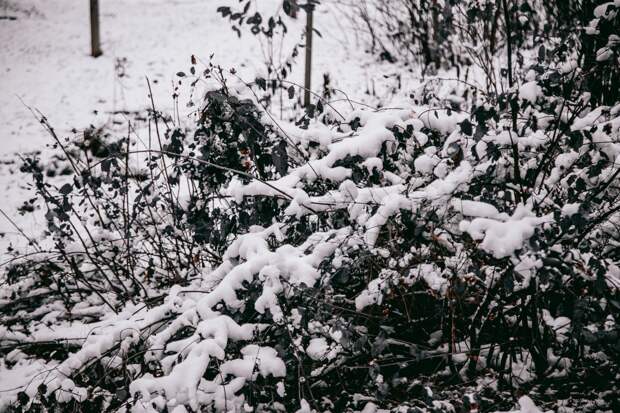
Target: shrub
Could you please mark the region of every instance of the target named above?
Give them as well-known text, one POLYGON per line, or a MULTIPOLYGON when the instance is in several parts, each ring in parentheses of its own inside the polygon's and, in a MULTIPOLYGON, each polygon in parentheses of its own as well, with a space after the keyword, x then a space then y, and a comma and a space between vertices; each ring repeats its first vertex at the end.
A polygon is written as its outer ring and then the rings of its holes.
MULTIPOLYGON (((620 314, 619 207, 620 106, 598 105, 585 94, 591 74, 572 64, 573 52, 544 52, 504 93, 480 95, 467 112, 423 104, 401 109, 357 109, 340 119, 329 105, 318 105, 293 123, 277 122, 236 90, 217 66, 191 71, 193 78, 215 80, 219 86, 206 94, 192 128, 180 128, 153 108, 149 116, 157 146, 133 149, 130 137, 101 140, 101 132, 91 131, 77 147, 55 140, 73 171, 71 181, 57 188, 47 182, 39 161, 26 159, 24 170, 32 174, 39 200, 47 209, 48 231, 55 248, 42 259, 22 258, 9 268, 1 310, 3 371, 28 371, 33 381, 10 399, 12 410, 197 411, 376 411, 379 407, 396 411, 489 411, 508 408, 525 392, 544 404, 563 404, 580 411, 618 408, 618 318, 620 314)), ((525 412, 531 399, 519 398, 525 412)))

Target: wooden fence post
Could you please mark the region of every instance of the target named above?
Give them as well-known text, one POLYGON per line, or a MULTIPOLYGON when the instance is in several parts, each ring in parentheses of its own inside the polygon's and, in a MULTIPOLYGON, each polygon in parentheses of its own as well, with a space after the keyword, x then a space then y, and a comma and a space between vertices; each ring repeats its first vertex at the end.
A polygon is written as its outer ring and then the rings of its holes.
POLYGON ((96 58, 102 54, 100 39, 99 14, 99 9, 98 0, 90 0, 90 15, 91 37, 91 55, 96 58))
POLYGON ((306 24, 305 66, 304 105, 306 108, 311 102, 311 80, 312 58, 313 25, 313 17, 314 5, 312 0, 309 0, 307 5, 306 14, 307 15, 306 24))

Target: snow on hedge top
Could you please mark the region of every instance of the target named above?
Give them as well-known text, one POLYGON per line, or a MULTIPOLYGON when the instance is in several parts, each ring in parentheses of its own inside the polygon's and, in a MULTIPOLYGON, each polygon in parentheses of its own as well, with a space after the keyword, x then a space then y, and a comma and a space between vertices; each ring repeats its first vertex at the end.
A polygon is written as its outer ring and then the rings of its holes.
POLYGON ((316 130, 316 134, 322 136, 321 142, 335 142, 327 145, 327 153, 319 159, 312 159, 308 163, 293 170, 290 174, 277 180, 265 183, 257 181, 244 185, 237 180, 233 180, 226 192, 239 202, 245 196, 276 196, 285 194, 302 206, 307 200, 307 194, 297 186, 302 181, 312 182, 317 179, 326 179, 333 182, 341 182, 351 176, 351 171, 344 167, 333 167, 336 162, 348 156, 360 156, 364 158, 371 158, 376 156, 385 142, 393 141, 394 137, 388 128, 399 125, 410 115, 410 111, 399 110, 370 113, 366 111, 356 111, 351 119, 358 117, 364 127, 357 133, 347 136, 333 132, 331 137, 325 135, 326 131, 324 125, 315 126, 308 131, 286 127, 294 142, 302 142, 310 140, 306 137, 316 130))
MULTIPOLYGON (((356 111, 349 117, 359 119, 361 126, 355 133, 347 134, 331 130, 321 123, 312 124, 308 131, 287 124, 284 128, 294 142, 317 141, 310 138, 314 133, 325 146, 326 150, 282 178, 268 182, 255 181, 245 184, 233 179, 226 192, 239 202, 246 196, 285 196, 290 202, 285 214, 299 216, 329 209, 348 209, 350 218, 365 226, 364 240, 372 247, 376 242, 382 227, 393 215, 404 209, 414 211, 422 201, 431 201, 439 205, 450 200, 457 191, 465 189, 473 177, 486 172, 486 164, 479 161, 475 168, 471 163, 475 160, 465 160, 453 170, 444 173, 446 166, 436 152, 427 150, 413 162, 415 166, 422 174, 436 178, 414 191, 408 191, 407 187, 399 183, 391 186, 358 188, 350 179, 352 170, 341 166, 333 167, 337 162, 348 157, 358 156, 363 159, 362 165, 371 170, 383 171, 382 160, 378 156, 385 145, 396 145, 392 127, 404 128, 409 124, 413 125, 422 143, 429 139, 418 130, 423 126, 448 136, 441 154, 446 155, 451 144, 461 143, 465 146, 474 144, 465 142, 456 131, 458 124, 466 118, 465 114, 447 110, 433 109, 424 110, 417 107, 410 110, 356 111), (317 179, 324 179, 334 182, 341 182, 339 189, 319 196, 309 196, 301 187, 303 182, 312 182, 317 179), (379 207, 373 215, 368 215, 363 205, 371 202, 379 207)), ((533 235, 535 228, 551 218, 528 215, 524 206, 518 206, 512 217, 500 213, 492 205, 466 200, 452 200, 452 206, 468 217, 478 217, 472 221, 463 221, 460 226, 461 230, 469 233, 474 239, 482 241, 481 248, 499 258, 512 255, 533 235)), ((540 131, 518 139, 518 146, 524 148, 541 146, 548 140, 540 131)), ((495 136, 487 136, 477 144, 493 141, 499 144, 510 144, 513 138, 505 131, 495 136)), ((535 81, 522 87, 526 99, 535 100, 540 91, 535 81)), ((402 182, 401 178, 385 175, 396 182, 402 182)))

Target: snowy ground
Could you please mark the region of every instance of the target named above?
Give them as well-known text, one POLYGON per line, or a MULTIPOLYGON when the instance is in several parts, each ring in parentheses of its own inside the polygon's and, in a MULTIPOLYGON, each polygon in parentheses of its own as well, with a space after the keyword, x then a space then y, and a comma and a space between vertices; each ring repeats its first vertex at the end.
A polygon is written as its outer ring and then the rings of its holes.
MULTIPOLYGON (((0 0, 0 16, 17 18, 0 20, 0 125, 0 207, 27 232, 36 231, 43 224, 30 216, 25 219, 16 213, 16 208, 29 196, 24 186, 30 181, 19 173, 19 160, 16 155, 34 151, 44 151, 50 139, 27 106, 44 113, 63 138, 72 135, 71 130, 104 123, 112 119, 116 111, 139 111, 149 106, 146 77, 151 80, 157 105, 162 110, 172 107, 172 84, 178 71, 187 69, 192 54, 204 60, 214 53, 214 61, 226 68, 235 66, 243 77, 250 80, 265 67, 261 43, 247 31, 240 40, 216 11, 227 0, 108 0, 100 2, 101 30, 104 55, 96 59, 89 56, 89 13, 87 1, 63 0, 0 0)), ((393 81, 364 49, 356 38, 346 34, 342 26, 346 19, 333 13, 335 5, 326 2, 314 19, 322 37, 315 36, 314 71, 314 86, 320 86, 323 73, 329 72, 336 86, 345 91, 351 99, 369 102, 367 91, 375 89, 380 93, 387 93, 393 81)), ((4 252, 9 242, 24 244, 9 221, 0 216, 0 250, 4 252)), ((291 41, 298 41, 304 21, 289 22, 291 41)), ((291 79, 302 82, 301 60, 291 79)), ((273 0, 261 0, 261 7, 272 8, 278 3, 273 0)), ((188 97, 181 95, 180 102, 188 97)))

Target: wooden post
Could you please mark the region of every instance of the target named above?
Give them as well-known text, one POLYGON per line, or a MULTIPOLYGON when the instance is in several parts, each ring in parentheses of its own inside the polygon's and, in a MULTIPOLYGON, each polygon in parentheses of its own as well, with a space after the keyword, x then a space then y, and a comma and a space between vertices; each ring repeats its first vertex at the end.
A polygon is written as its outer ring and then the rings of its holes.
POLYGON ((99 12, 98 0, 90 0, 90 14, 91 36, 91 55, 95 58, 103 54, 102 53, 100 42, 99 12))
POLYGON ((307 107, 311 102, 311 79, 312 57, 313 24, 313 17, 314 5, 311 0, 309 0, 307 6, 306 13, 307 17, 306 24, 306 44, 305 63, 304 106, 307 107))

